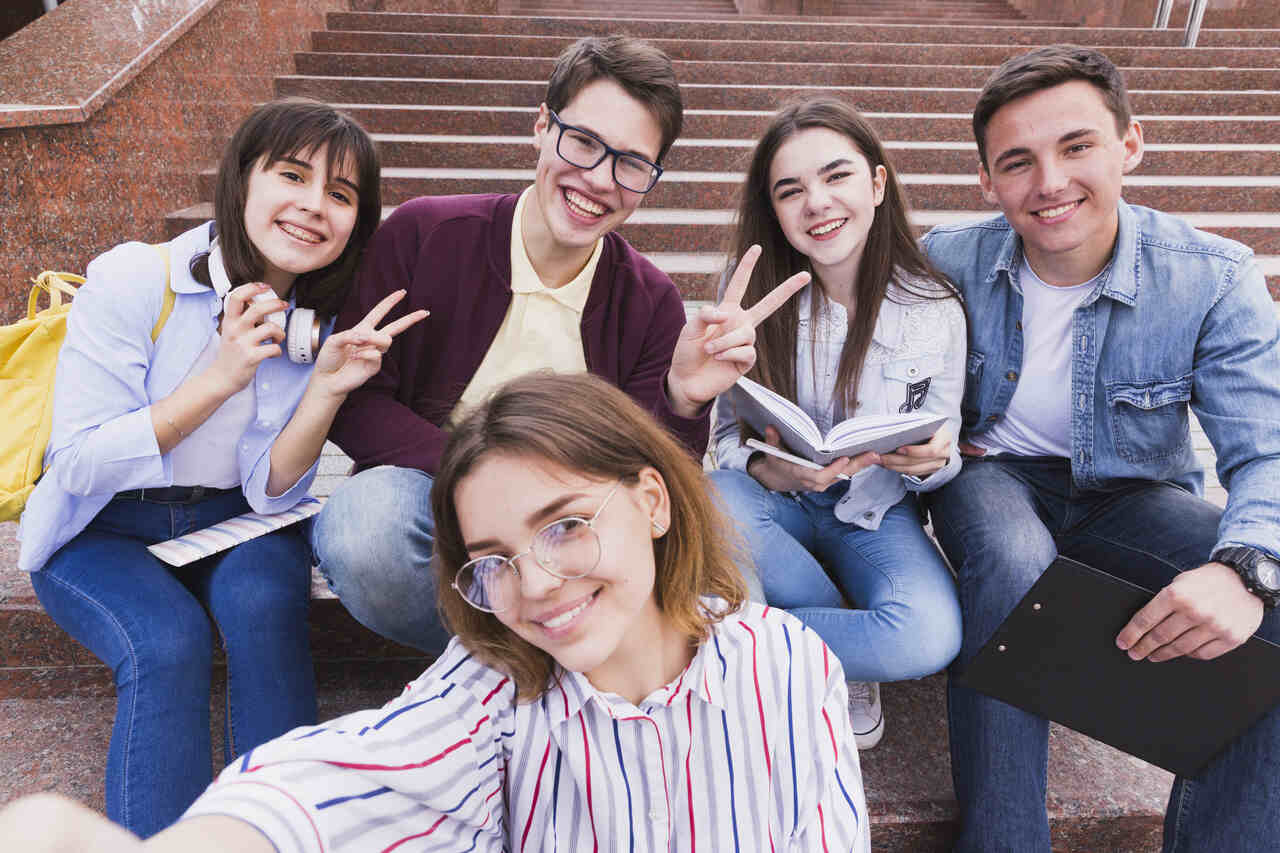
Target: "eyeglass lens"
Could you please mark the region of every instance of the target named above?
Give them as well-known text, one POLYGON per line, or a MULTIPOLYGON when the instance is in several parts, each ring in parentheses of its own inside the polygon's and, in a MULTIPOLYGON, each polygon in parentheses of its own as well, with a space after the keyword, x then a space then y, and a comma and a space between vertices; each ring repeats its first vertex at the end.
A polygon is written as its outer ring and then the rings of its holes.
MULTIPOLYGON (((534 559, 544 570, 562 579, 573 579, 585 576, 596 568, 601 558, 601 543, 591 524, 580 518, 567 518, 549 524, 534 535, 530 550, 534 559)), ((520 593, 519 570, 502 555, 491 555, 478 558, 464 565, 456 579, 457 588, 467 601, 478 608, 496 612, 508 609, 516 602, 520 593)))
MULTIPOLYGON (((608 154, 604 144, 599 140, 576 130, 563 126, 557 149, 560 156, 569 163, 579 168, 590 169, 596 167, 608 154)), ((613 169, 614 178, 622 187, 635 192, 646 192, 651 188, 657 177, 657 172, 652 164, 640 158, 625 154, 616 154, 613 169)))

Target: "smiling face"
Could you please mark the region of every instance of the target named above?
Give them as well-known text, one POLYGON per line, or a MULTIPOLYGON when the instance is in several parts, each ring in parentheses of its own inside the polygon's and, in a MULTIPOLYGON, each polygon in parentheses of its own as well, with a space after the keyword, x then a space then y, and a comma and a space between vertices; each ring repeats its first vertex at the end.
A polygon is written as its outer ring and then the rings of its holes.
MULTIPOLYGON (((592 170, 578 168, 563 160, 556 151, 561 130, 550 118, 548 107, 543 103, 534 127, 534 144, 538 151, 533 202, 527 205, 522 226, 526 247, 536 268, 541 257, 588 256, 598 239, 621 225, 640 204, 645 195, 621 188, 613 179, 613 156, 608 156, 592 170)), ((612 79, 602 78, 588 84, 557 114, 563 123, 587 130, 614 148, 656 162, 661 148, 661 128, 653 113, 612 79)))
POLYGON ((777 150, 770 165, 768 184, 773 209, 785 237, 796 250, 808 257, 819 280, 829 287, 843 289, 851 285, 854 280, 876 210, 884 198, 886 171, 882 164, 872 168, 856 144, 849 137, 825 127, 810 127, 793 133, 777 150))
POLYGON ((987 167, 980 167, 980 181, 985 199, 999 206, 1022 240, 1025 257, 1037 274, 1048 283, 1067 286, 1085 282, 1102 270, 1111 258, 1118 227, 1117 204, 1121 195, 1122 177, 1140 163, 1143 151, 1142 129, 1134 120, 1123 134, 1117 133, 1116 120, 1097 89, 1090 82, 1075 80, 1039 91, 1005 104, 996 111, 986 128, 987 167))
POLYGON ((491 554, 510 555, 528 551, 533 535, 550 523, 571 516, 589 519, 605 506, 593 525, 601 544, 599 565, 585 577, 565 581, 544 570, 528 553, 518 559, 519 595, 497 618, 518 636, 552 656, 564 669, 585 674, 598 688, 621 693, 671 629, 660 612, 654 595, 655 565, 652 521, 668 524, 666 488, 654 469, 643 469, 636 484, 622 483, 609 499, 614 483, 590 479, 537 458, 492 454, 481 459, 453 490, 457 517, 469 559, 491 554))
POLYGON ((354 170, 349 165, 329 175, 326 168, 327 144, 312 151, 299 152, 268 165, 263 158, 253 167, 247 182, 244 227, 250 240, 264 259, 263 279, 282 296, 288 293, 296 276, 328 266, 341 255, 356 223, 358 198, 354 170))

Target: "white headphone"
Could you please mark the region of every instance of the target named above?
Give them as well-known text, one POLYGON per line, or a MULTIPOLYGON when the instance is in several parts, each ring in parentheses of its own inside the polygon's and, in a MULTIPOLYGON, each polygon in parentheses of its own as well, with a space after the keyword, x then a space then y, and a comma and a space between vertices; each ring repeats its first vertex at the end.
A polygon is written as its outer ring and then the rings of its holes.
MULTIPOLYGON (((311 364, 322 345, 324 336, 320 319, 313 309, 297 307, 287 311, 273 312, 266 317, 266 321, 274 323, 286 332, 285 351, 290 361, 303 364, 311 364)), ((208 267, 211 281, 216 294, 223 302, 223 312, 225 313, 225 301, 232 287, 222 256, 219 238, 215 237, 209 246, 208 267)), ((274 293, 265 292, 255 295, 254 301, 276 298, 274 293)))

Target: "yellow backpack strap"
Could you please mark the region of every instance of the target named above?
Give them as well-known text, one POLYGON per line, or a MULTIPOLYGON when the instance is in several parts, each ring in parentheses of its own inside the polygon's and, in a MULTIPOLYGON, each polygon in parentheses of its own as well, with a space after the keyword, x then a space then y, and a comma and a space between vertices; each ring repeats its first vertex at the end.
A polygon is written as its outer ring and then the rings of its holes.
POLYGON ((163 329, 174 307, 176 297, 170 278, 170 259, 167 244, 152 244, 153 248, 163 257, 165 265, 165 290, 160 313, 151 333, 151 339, 154 343, 163 329))

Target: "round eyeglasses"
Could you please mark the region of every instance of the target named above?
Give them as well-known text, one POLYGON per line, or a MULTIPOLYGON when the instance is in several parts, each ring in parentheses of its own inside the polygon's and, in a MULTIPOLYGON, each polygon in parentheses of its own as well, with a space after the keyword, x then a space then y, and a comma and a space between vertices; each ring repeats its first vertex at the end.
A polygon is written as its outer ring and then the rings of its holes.
POLYGON ((511 608, 521 596, 520 571, 516 562, 525 555, 531 555, 540 567, 551 575, 564 580, 581 578, 591 573, 599 564, 603 549, 594 524, 620 486, 620 482, 615 484, 592 517, 570 516, 549 523, 535 532, 528 550, 511 556, 487 555, 468 561, 458 570, 452 585, 466 603, 479 610, 491 613, 499 613, 511 608))
POLYGON ((623 152, 610 146, 590 131, 564 123, 553 110, 548 110, 549 117, 560 129, 556 150, 561 159, 578 168, 593 169, 611 154, 614 158, 612 170, 613 178, 618 185, 630 191, 642 194, 649 192, 655 186, 663 171, 662 167, 640 156, 623 152))

